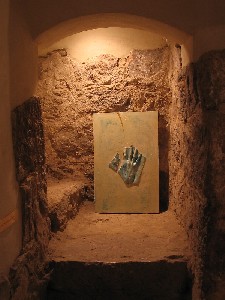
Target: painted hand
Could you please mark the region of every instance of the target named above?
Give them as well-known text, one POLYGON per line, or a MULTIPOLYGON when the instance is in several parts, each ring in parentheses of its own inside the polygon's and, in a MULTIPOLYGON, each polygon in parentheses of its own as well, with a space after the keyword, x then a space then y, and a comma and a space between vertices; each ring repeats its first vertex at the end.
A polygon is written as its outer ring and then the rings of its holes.
POLYGON ((125 183, 129 185, 133 184, 134 185, 139 183, 141 174, 145 163, 146 158, 134 147, 132 145, 129 147, 125 147, 124 150, 123 155, 123 159, 120 167, 118 171, 119 174, 125 183))

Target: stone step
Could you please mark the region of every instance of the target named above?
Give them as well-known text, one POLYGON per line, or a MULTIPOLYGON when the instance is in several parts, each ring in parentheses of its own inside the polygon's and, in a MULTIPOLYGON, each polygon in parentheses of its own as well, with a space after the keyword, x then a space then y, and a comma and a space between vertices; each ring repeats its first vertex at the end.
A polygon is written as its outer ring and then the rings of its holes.
POLYGON ((49 265, 53 270, 47 293, 47 300, 98 299, 123 299, 140 300, 144 299, 157 300, 187 300, 191 299, 191 282, 186 263, 182 261, 168 262, 169 261, 147 262, 104 263, 99 262, 93 263, 69 261, 56 262, 52 261, 49 265))
POLYGON ((77 214, 80 205, 82 201, 85 190, 85 184, 81 181, 73 181, 68 179, 66 180, 59 180, 61 181, 54 180, 48 181, 47 190, 47 197, 49 212, 49 216, 51 223, 51 232, 55 232, 64 230, 68 221, 73 218, 77 214))
POLYGON ((75 219, 69 221, 64 231, 56 233, 51 240, 49 246, 49 258, 52 274, 48 289, 48 299, 135 299, 166 300, 191 299, 191 282, 187 266, 188 258, 190 254, 186 235, 182 227, 180 227, 172 210, 159 214, 100 214, 94 212, 94 203, 84 201, 75 219))

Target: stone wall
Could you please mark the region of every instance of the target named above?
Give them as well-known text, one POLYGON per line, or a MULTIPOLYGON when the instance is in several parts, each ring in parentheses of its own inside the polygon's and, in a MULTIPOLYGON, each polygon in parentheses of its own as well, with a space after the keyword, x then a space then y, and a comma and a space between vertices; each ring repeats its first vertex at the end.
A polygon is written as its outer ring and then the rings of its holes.
POLYGON ((82 64, 73 61, 64 50, 54 52, 40 59, 40 72, 37 93, 42 99, 48 172, 48 178, 70 178, 87 180, 90 186, 93 182, 93 153, 92 114, 96 112, 136 111, 159 110, 160 189, 161 193, 161 203, 166 208, 167 202, 162 203, 162 199, 168 199, 167 183, 170 176, 170 206, 188 233, 192 254, 190 265, 194 276, 193 299, 224 299, 225 263, 224 259, 225 243, 224 171, 225 148, 224 143, 225 83, 225 51, 212 52, 205 55, 196 63, 182 69, 180 48, 176 47, 171 50, 167 48, 148 51, 133 51, 127 58, 121 59, 106 55, 82 64))
POLYGON ((46 283, 45 276, 45 257, 48 245, 50 232, 50 223, 48 217, 48 211, 46 203, 46 183, 45 160, 45 154, 42 119, 40 107, 40 102, 37 98, 32 98, 16 108, 12 114, 14 148, 16 167, 16 174, 19 185, 21 195, 22 207, 23 233, 23 238, 22 242, 23 246, 20 254, 11 268, 9 276, 11 287, 11 298, 16 300, 27 299, 37 300, 44 296, 46 283))
POLYGON ((197 90, 203 109, 204 122, 209 133, 209 155, 208 159, 206 188, 205 192, 209 202, 209 206, 210 214, 208 230, 208 237, 206 247, 205 276, 203 289, 208 299, 225 299, 225 247, 225 176, 224 178, 225 170, 225 50, 211 52, 201 57, 196 66, 197 80, 197 90))
POLYGON ((225 57, 225 51, 213 52, 205 55, 195 64, 183 69, 181 68, 179 50, 173 54, 173 71, 171 82, 173 100, 170 110, 170 127, 171 141, 169 158, 170 164, 170 192, 171 206, 189 235, 190 244, 193 254, 191 261, 191 266, 195 279, 193 294, 193 299, 224 299, 224 292, 222 288, 224 281, 225 262, 224 258, 225 248, 225 228, 224 223, 225 217, 224 194, 225 181, 223 176, 225 169, 224 160, 225 156, 224 145, 224 117, 225 87, 224 83, 225 57))
POLYGON ((84 177, 89 186, 93 186, 93 141, 92 114, 100 112, 133 111, 159 110, 159 135, 160 169, 161 208, 167 209, 168 202, 168 148, 169 138, 168 115, 171 95, 168 77, 169 73, 170 49, 166 47, 155 50, 135 50, 127 57, 123 59, 109 55, 103 55, 84 63, 79 63, 71 59, 64 50, 55 51, 40 59, 39 72, 39 80, 36 93, 42 100, 42 106, 44 125, 47 163, 49 179, 54 178, 71 178, 75 180, 84 177))

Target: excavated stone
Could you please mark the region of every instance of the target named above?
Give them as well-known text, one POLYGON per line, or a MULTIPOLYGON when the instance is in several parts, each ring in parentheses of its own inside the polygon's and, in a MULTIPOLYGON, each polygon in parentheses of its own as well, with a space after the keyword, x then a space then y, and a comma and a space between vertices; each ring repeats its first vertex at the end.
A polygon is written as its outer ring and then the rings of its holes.
POLYGON ((224 200, 225 182, 224 176, 225 172, 225 150, 224 152, 225 130, 224 106, 225 100, 225 50, 220 51, 213 51, 203 56, 197 64, 198 78, 198 90, 201 99, 204 112, 204 120, 210 137, 207 172, 207 177, 205 193, 209 202, 208 214, 210 215, 207 231, 207 239, 205 261, 205 273, 203 290, 209 299, 225 299, 225 289, 221 287, 225 285, 225 204, 224 200))
POLYGON ((16 165, 16 174, 22 196, 23 214, 23 245, 26 245, 31 240, 35 239, 39 242, 46 248, 48 243, 49 233, 49 227, 48 212, 46 198, 46 184, 45 155, 45 151, 43 135, 43 129, 40 105, 40 99, 32 98, 14 110, 12 116, 14 149, 16 165))
POLYGON ((49 216, 51 223, 51 231, 53 232, 60 231, 64 230, 69 220, 75 217, 78 211, 84 195, 85 191, 85 181, 81 182, 74 181, 68 180, 63 180, 53 180, 48 183, 47 194, 49 210, 49 216))
POLYGON ((14 151, 15 155, 16 171, 17 180, 21 185, 30 174, 34 174, 38 173, 38 175, 43 177, 39 179, 44 178, 45 174, 45 150, 43 136, 43 128, 40 105, 40 101, 35 98, 31 98, 22 105, 16 108, 12 113, 13 133, 14 151))
POLYGON ((197 89, 199 97, 203 107, 203 109, 207 110, 220 109, 220 107, 224 105, 225 101, 225 83, 224 85, 225 79, 225 50, 221 51, 212 51, 203 55, 200 59, 197 64, 197 89))
POLYGON ((16 170, 16 174, 20 189, 22 206, 22 225, 23 223, 22 248, 21 253, 11 268, 9 276, 11 284, 11 297, 16 300, 27 299, 41 299, 40 296, 45 280, 43 278, 45 264, 44 260, 48 245, 49 240, 50 228, 46 198, 45 154, 42 119, 39 99, 32 98, 23 104, 15 109, 12 114, 14 153, 15 153, 16 170))
POLYGON ((46 256, 46 252, 41 245, 36 242, 37 241, 32 240, 23 248, 22 252, 15 262, 11 268, 9 276, 10 281, 11 285, 11 300, 19 300, 23 299, 28 300, 40 300, 45 299, 47 285, 48 285, 49 278, 48 274, 46 270, 46 262, 45 260, 46 256))
POLYGON ((225 213, 224 198, 224 163, 224 114, 223 110, 224 94, 225 51, 207 53, 195 64, 181 71, 179 54, 174 55, 172 83, 173 102, 170 111, 170 139, 171 143, 169 156, 170 168, 170 192, 171 206, 188 233, 192 252, 191 267, 195 277, 193 299, 224 299, 224 293, 221 288, 225 277, 225 262, 224 258, 225 244, 225 234, 224 217, 225 213))
POLYGON ((98 112, 133 111, 139 111, 158 110, 160 115, 159 119, 160 153, 160 175, 162 191, 161 196, 168 207, 168 163, 166 159, 168 155, 169 132, 168 121, 168 111, 171 100, 171 93, 168 79, 169 73, 170 50, 167 46, 161 49, 149 50, 135 50, 126 58, 119 58, 109 55, 103 55, 94 59, 91 59, 84 63, 80 63, 72 59, 61 50, 52 52, 47 57, 39 59, 39 80, 36 94, 40 96, 43 115, 46 150, 46 159, 48 170, 48 176, 59 179, 72 178, 77 180, 84 175, 89 181, 89 198, 93 197, 93 125, 92 114, 98 112))
POLYGON ((208 215, 203 215, 207 210, 208 202, 204 191, 207 174, 206 172, 208 161, 208 151, 209 137, 203 123, 203 118, 201 105, 188 105, 188 103, 197 103, 195 90, 192 89, 192 80, 194 67, 192 66, 182 70, 180 63, 180 54, 178 48, 174 55, 172 83, 173 89, 173 102, 170 110, 171 114, 170 131, 170 151, 169 155, 170 173, 170 191, 171 207, 176 213, 181 223, 188 233, 190 243, 193 254, 191 258, 191 267, 195 277, 194 286, 194 292, 196 299, 203 299, 201 294, 203 275, 203 258, 205 251, 205 242, 206 232, 204 231, 207 227, 207 219, 208 215))
POLYGON ((101 261, 106 263, 111 262, 119 262, 140 261, 155 262, 163 260, 173 261, 181 261, 187 263, 189 252, 187 240, 187 236, 184 230, 178 223, 172 211, 168 211, 161 214, 103 214, 95 213, 94 208, 94 203, 90 201, 85 201, 81 207, 78 214, 75 219, 71 220, 63 232, 57 232, 50 241, 49 248, 49 259, 59 262, 62 261, 79 261, 92 262, 101 261))
MULTIPOLYGON (((175 212, 180 222, 187 231, 192 252, 190 266, 194 274, 194 284, 193 299, 224 299, 225 265, 224 259, 225 243, 224 170, 225 154, 224 137, 225 91, 224 82, 225 56, 224 51, 211 52, 202 56, 198 62, 182 69, 181 62, 180 47, 170 50, 166 48, 147 51, 134 50, 128 57, 123 59, 105 55, 81 64, 73 60, 63 51, 55 51, 40 59, 39 85, 36 92, 42 99, 41 103, 43 114, 47 162, 48 178, 57 179, 80 180, 84 175, 89 182, 86 188, 86 194, 90 199, 93 186, 93 149, 92 114, 96 112, 135 111, 159 110, 159 145, 160 167, 160 192, 161 198, 168 199, 168 180, 170 180, 170 206, 175 212)), ((26 183, 30 171, 35 170, 36 166, 25 155, 25 160, 16 167, 20 170, 19 181, 26 183)), ((165 210, 168 205, 168 201, 162 202, 165 210)))
POLYGON ((67 227, 63 232, 59 232, 50 240, 49 251, 50 268, 52 271, 48 291, 49 299, 59 299, 74 299, 71 297, 82 299, 189 299, 191 295, 191 281, 187 266, 189 252, 186 235, 183 228, 179 225, 172 211, 159 214, 99 214, 94 212, 94 203, 89 201, 84 203, 81 207, 77 217, 69 222, 67 227))

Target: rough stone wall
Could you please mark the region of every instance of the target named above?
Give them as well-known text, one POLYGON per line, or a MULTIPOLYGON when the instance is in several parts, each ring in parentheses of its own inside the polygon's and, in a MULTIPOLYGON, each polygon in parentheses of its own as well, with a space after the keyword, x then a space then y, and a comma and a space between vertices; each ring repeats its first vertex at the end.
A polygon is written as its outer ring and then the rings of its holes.
POLYGON ((224 261, 225 243, 224 167, 224 158, 225 148, 224 143, 225 83, 225 51, 213 52, 205 55, 196 63, 182 69, 180 52, 179 47, 170 52, 168 48, 159 49, 151 51, 133 51, 127 58, 123 59, 105 55, 86 63, 80 64, 70 59, 64 50, 51 53, 45 57, 40 58, 40 72, 37 93, 42 99, 42 106, 45 129, 45 140, 47 147, 47 160, 49 177, 63 178, 68 177, 75 179, 85 177, 91 184, 93 180, 93 153, 92 114, 96 112, 133 111, 159 110, 160 115, 159 124, 160 178, 161 199, 168 197, 166 183, 170 175, 170 193, 171 207, 188 233, 190 244, 193 254, 190 264, 194 277, 193 299, 224 299, 225 265, 224 261), (170 149, 168 158, 168 145, 170 141, 170 149))
POLYGON ((193 292, 193 299, 225 299, 222 291, 224 284, 224 271, 225 229, 224 222, 225 218, 224 193, 225 180, 223 175, 225 170, 224 159, 224 116, 225 88, 224 84, 225 60, 224 52, 209 53, 202 57, 199 62, 184 69, 181 69, 179 48, 173 54, 173 70, 171 80, 173 99, 170 111, 171 122, 170 127, 171 141, 169 158, 170 164, 170 190, 171 206, 176 213, 180 221, 185 228, 189 236, 190 245, 193 252, 191 267, 195 278, 193 292))
POLYGON ((32 98, 14 110, 12 114, 14 150, 16 166, 16 174, 20 189, 22 204, 23 237, 21 253, 10 270, 11 298, 16 300, 27 299, 41 299, 41 294, 44 293, 46 283, 44 279, 45 273, 45 256, 47 249, 49 238, 50 226, 48 216, 48 211, 46 201, 46 183, 45 160, 45 154, 42 119, 41 115, 40 102, 37 98, 32 98))
POLYGON ((171 85, 173 94, 173 101, 170 111, 171 120, 170 125, 170 153, 169 157, 170 167, 170 191, 171 207, 175 212, 188 234, 191 248, 193 252, 191 267, 195 277, 195 294, 201 289, 201 285, 200 281, 202 277, 204 243, 205 233, 203 235, 205 220, 204 212, 207 206, 207 200, 204 193, 207 161, 207 148, 208 139, 202 135, 206 134, 204 130, 201 105, 195 93, 194 65, 182 70, 179 49, 175 49, 173 57, 173 72, 171 85))
MULTIPOLYGON (((193 299, 213 299, 220 300, 224 299, 225 273, 225 204, 224 200, 225 182, 224 176, 225 166, 225 83, 225 51, 212 52, 205 55, 196 63, 184 69, 181 66, 179 47, 172 52, 167 48, 148 51, 134 51, 125 60, 109 56, 102 56, 95 60, 80 64, 71 60, 64 51, 57 51, 40 60, 40 78, 37 92, 42 98, 42 105, 45 129, 45 140, 47 147, 47 160, 49 176, 60 179, 69 177, 74 179, 86 177, 91 183, 93 179, 93 154, 92 113, 98 112, 159 110, 160 116, 159 124, 160 148, 160 172, 168 175, 168 140, 170 128, 170 142, 169 159, 171 207, 188 233, 193 254, 191 262, 191 266, 195 279, 193 299)), ((13 111, 13 129, 17 176, 21 191, 23 207, 23 250, 11 270, 10 277, 12 299, 40 299, 40 290, 44 291, 46 282, 44 278, 44 259, 49 237, 49 224, 46 200, 45 162, 43 132, 40 105, 38 99, 32 99, 13 111)))
POLYGON ((197 87, 198 95, 203 107, 204 125, 205 123, 209 134, 210 141, 209 148, 209 157, 207 169, 208 173, 205 192, 209 202, 210 216, 208 230, 208 237, 206 247, 205 274, 203 289, 207 299, 216 299, 220 300, 225 299, 225 175, 225 88, 225 50, 221 51, 214 51, 206 54, 201 57, 196 66, 197 80, 197 87))
POLYGON ((160 115, 159 120, 160 179, 162 207, 166 209, 168 198, 168 144, 169 140, 168 119, 168 111, 171 100, 171 96, 168 77, 169 71, 170 49, 167 47, 154 50, 135 50, 126 58, 122 59, 108 55, 104 55, 84 63, 79 63, 71 59, 64 50, 55 51, 46 56, 40 58, 39 73, 39 81, 36 93, 42 100, 42 104, 45 136, 47 164, 49 177, 56 177, 60 179, 67 177, 77 179, 84 177, 93 185, 93 147, 92 114, 99 112, 136 111, 158 110, 160 115))

